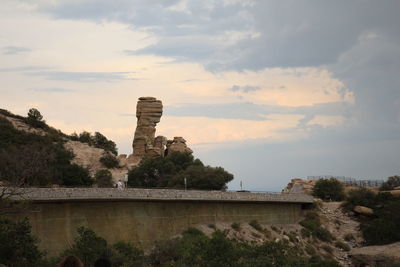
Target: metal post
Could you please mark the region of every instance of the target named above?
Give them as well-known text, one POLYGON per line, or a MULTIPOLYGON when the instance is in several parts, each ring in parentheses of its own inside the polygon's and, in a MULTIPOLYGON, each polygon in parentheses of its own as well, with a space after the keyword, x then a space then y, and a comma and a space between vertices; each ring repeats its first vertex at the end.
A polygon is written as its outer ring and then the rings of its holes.
POLYGON ((187 190, 187 180, 185 176, 184 180, 185 190, 187 190))

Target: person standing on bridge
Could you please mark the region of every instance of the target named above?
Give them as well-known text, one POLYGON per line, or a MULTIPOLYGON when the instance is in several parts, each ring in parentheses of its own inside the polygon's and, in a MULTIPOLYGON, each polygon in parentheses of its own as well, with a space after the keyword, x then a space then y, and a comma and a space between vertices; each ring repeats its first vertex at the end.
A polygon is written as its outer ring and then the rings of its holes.
POLYGON ((123 182, 120 180, 117 182, 117 188, 120 190, 124 189, 124 187, 125 187, 123 182))

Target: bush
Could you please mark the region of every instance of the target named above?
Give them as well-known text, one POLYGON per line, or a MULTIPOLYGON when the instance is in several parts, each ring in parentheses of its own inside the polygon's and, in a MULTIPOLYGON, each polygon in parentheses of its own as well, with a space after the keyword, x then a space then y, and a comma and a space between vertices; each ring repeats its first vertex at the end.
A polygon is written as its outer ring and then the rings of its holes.
POLYGON ((28 112, 27 117, 24 121, 25 122, 31 126, 35 128, 44 128, 48 127, 43 119, 43 117, 40 112, 36 109, 35 108, 31 108, 28 112))
POLYGON ((75 239, 75 243, 72 245, 71 249, 66 250, 63 254, 66 255, 75 255, 82 260, 85 266, 89 266, 94 263, 96 259, 104 257, 109 257, 111 253, 109 247, 108 249, 107 243, 105 239, 100 237, 92 230, 83 226, 82 226, 77 229, 78 235, 75 239))
POLYGON ((262 232, 264 231, 263 227, 261 226, 257 220, 253 220, 249 222, 250 227, 251 226, 256 230, 262 232))
POLYGON ((336 179, 332 178, 330 179, 322 179, 318 180, 314 186, 312 194, 313 194, 313 196, 321 198, 323 200, 328 201, 339 201, 343 200, 344 196, 344 188, 341 182, 336 179))
MULTIPOLYGON (((300 220, 300 225, 301 225, 308 230, 311 235, 321 240, 321 241, 328 242, 332 241, 333 237, 331 233, 326 229, 321 226, 320 220, 318 214, 314 212, 309 212, 301 222, 300 220)), ((302 231, 302 234, 306 236, 305 231, 302 231)))
POLYGON ((370 190, 366 188, 361 187, 356 189, 349 191, 347 196, 344 205, 347 209, 351 210, 356 206, 363 206, 371 208, 373 208, 373 207, 375 203, 375 193, 370 190))
POLYGON ((233 229, 238 232, 242 229, 241 228, 240 223, 235 223, 237 222, 231 224, 232 229, 233 229))
POLYGON ((0 219, 0 265, 3 264, 9 266, 39 266, 43 256, 43 253, 40 252, 37 247, 38 241, 31 233, 31 227, 27 219, 20 221, 15 222, 7 219, 0 219))
POLYGON ((159 187, 184 188, 184 181, 186 177, 187 189, 205 189, 220 190, 226 189, 226 184, 233 179, 233 175, 225 171, 223 168, 219 167, 214 168, 209 166, 204 166, 200 160, 195 160, 193 156, 187 153, 174 152, 165 157, 147 158, 142 160, 138 166, 130 170, 128 174, 128 184, 132 187, 150 187, 148 188, 159 187))
POLYGON ((396 187, 400 186, 400 176, 395 175, 395 176, 388 177, 387 181, 383 183, 381 187, 380 186, 380 190, 385 191, 389 190, 393 190, 396 187))
POLYGON ((341 241, 336 241, 335 244, 336 247, 345 251, 350 251, 351 247, 350 249, 350 246, 345 243, 341 241))
POLYGON ((108 153, 104 155, 99 159, 99 160, 102 165, 107 168, 117 168, 119 167, 119 163, 118 159, 114 156, 108 153))
POLYGON ((354 241, 355 240, 355 236, 354 238, 353 234, 349 233, 344 236, 344 240, 348 242, 350 241, 354 241))
POLYGON ((98 187, 102 187, 104 188, 109 187, 113 187, 112 180, 112 175, 110 171, 106 169, 104 169, 96 172, 95 177, 96 183, 98 187))
POLYGON ((87 187, 92 185, 93 181, 90 177, 88 169, 76 164, 69 164, 71 165, 66 165, 59 167, 62 171, 61 180, 61 185, 75 187, 79 186, 83 186, 87 187))
POLYGON ((110 152, 115 155, 119 154, 118 153, 117 150, 116 145, 113 141, 109 140, 103 135, 97 131, 93 136, 90 132, 84 131, 83 132, 79 134, 79 136, 75 133, 69 136, 70 141, 71 140, 78 141, 85 143, 89 144, 88 145, 103 149, 106 151, 110 152))

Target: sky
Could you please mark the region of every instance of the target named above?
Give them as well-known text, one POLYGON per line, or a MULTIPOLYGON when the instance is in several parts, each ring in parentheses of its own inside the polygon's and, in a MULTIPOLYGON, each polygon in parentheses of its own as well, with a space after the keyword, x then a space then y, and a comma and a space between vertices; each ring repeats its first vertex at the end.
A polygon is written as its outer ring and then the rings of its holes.
POLYGON ((162 100, 164 108, 162 120, 157 126, 157 134, 168 137, 183 136, 198 158, 208 165, 223 167, 235 176, 228 189, 237 190, 242 180, 243 189, 262 191, 280 191, 292 178, 324 175, 345 176, 360 179, 381 179, 400 174, 400 61, 400 0, 265 0, 261 1, 231 0, 145 0, 1 0, 0 5, 0 107, 24 116, 31 107, 39 109, 47 123, 65 132, 99 131, 117 143, 119 153, 130 154, 136 123, 135 110, 137 99, 142 96, 152 96, 162 100))

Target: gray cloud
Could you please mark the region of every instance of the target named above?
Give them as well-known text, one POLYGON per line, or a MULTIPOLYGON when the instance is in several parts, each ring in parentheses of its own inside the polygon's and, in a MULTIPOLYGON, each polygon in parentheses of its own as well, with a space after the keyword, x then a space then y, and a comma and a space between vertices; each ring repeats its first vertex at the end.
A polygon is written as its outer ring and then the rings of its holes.
POLYGON ((63 88, 31 88, 33 89, 28 89, 28 90, 40 93, 68 93, 75 92, 75 90, 63 88))
POLYGON ((305 116, 298 128, 302 129, 316 115, 341 115, 349 118, 342 127, 325 129, 313 126, 310 139, 286 144, 260 144, 226 149, 200 154, 209 160, 208 164, 222 165, 237 174, 237 179, 248 179, 248 184, 259 185, 262 180, 266 188, 292 177, 324 174, 345 175, 363 178, 382 178, 399 172, 397 160, 400 156, 400 78, 398 74, 400 67, 400 34, 398 29, 400 1, 394 0, 375 1, 371 0, 332 1, 326 0, 271 0, 226 4, 214 1, 190 1, 182 12, 172 7, 180 1, 142 1, 120 0, 116 2, 96 0, 69 1, 65 0, 38 5, 38 10, 50 14, 56 18, 100 21, 116 21, 130 25, 134 29, 144 30, 153 33, 158 42, 136 51, 126 46, 126 54, 151 54, 172 58, 178 61, 190 61, 202 64, 207 70, 215 72, 229 70, 258 70, 266 68, 321 67, 329 70, 355 94, 355 104, 336 103, 294 108, 256 105, 252 103, 233 103, 221 105, 191 105, 169 106, 165 108, 165 115, 206 116, 216 118, 238 118, 252 120, 263 120, 267 114, 301 114, 305 116))
POLYGON ((227 90, 234 91, 240 91, 246 93, 254 91, 257 91, 261 89, 260 87, 253 86, 247 85, 243 86, 233 85, 232 87, 227 90))
POLYGON ((337 115, 349 118, 351 117, 351 113, 352 105, 344 102, 337 102, 320 104, 316 104, 312 106, 291 107, 268 105, 260 105, 249 102, 237 102, 239 103, 216 104, 182 104, 174 106, 166 106, 164 109, 164 114, 172 116, 201 116, 213 118, 238 119, 259 121, 260 120, 267 120, 267 116, 273 114, 298 114, 306 116, 302 124, 304 125, 311 120, 317 115, 329 115, 333 116, 337 115))
POLYGON ((38 72, 27 72, 26 75, 40 76, 44 77, 49 80, 71 81, 86 82, 114 82, 124 80, 129 80, 133 79, 126 76, 132 72, 72 72, 50 71, 40 71, 38 72))
POLYGON ((5 46, 7 47, 3 47, 3 54, 6 55, 17 55, 23 53, 30 52, 31 50, 30 48, 17 46, 5 46))
POLYGON ((18 67, 4 68, 0 68, 0 72, 19 72, 36 71, 40 71, 52 69, 50 67, 38 66, 20 66, 18 67))

